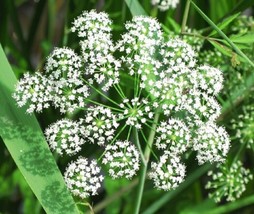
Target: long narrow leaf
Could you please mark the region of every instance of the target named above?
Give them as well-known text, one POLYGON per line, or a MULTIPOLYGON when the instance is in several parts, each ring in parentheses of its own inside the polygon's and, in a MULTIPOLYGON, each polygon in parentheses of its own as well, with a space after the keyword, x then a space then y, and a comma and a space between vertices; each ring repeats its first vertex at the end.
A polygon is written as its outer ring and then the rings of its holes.
MULTIPOLYGON (((221 30, 223 30, 225 28, 232 22, 241 14, 239 13, 232 15, 228 17, 217 25, 217 27, 221 30)), ((211 36, 212 36, 216 34, 217 32, 218 31, 214 30, 208 35, 211 36)))
POLYGON ((39 125, 34 115, 29 115, 25 114, 25 109, 19 109, 14 101, 12 97, 13 89, 16 82, 16 79, 3 51, 2 47, 0 45, 0 69, 1 67, 0 76, 0 134, 8 150, 27 182, 45 210, 49 214, 63 214, 61 213, 75 214, 79 213, 78 209, 75 205, 74 201, 66 187, 65 183, 45 140, 39 125))
POLYGON ((191 0, 188 1, 190 1, 192 5, 196 10, 204 19, 205 20, 206 20, 208 24, 210 24, 212 28, 216 30, 221 37, 225 39, 235 52, 241 56, 253 67, 254 67, 254 63, 237 47, 227 36, 223 33, 209 17, 205 15, 201 9, 191 0))
POLYGON ((125 0, 125 1, 131 12, 133 16, 143 15, 147 15, 147 14, 143 8, 138 1, 139 0, 125 0))

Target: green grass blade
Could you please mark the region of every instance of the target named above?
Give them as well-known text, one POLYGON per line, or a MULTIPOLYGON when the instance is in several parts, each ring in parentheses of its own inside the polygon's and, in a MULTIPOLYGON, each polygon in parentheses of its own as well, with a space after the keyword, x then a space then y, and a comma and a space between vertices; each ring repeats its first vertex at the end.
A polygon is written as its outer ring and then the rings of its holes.
MULTIPOLYGON (((225 28, 237 18, 240 14, 241 13, 237 13, 237 14, 232 15, 228 17, 218 24, 217 27, 221 30, 223 30, 225 28)), ((217 32, 218 31, 214 30, 208 35, 211 36, 212 36, 216 34, 217 32)))
POLYGON ((190 175, 187 177, 186 181, 174 190, 167 193, 165 195, 155 202, 145 210, 142 214, 152 214, 159 210, 163 205, 167 203, 189 186, 200 177, 205 173, 211 168, 211 167, 212 166, 207 164, 199 168, 190 175))
POLYGON ((218 207, 211 210, 207 210, 206 213, 207 214, 215 214, 230 213, 230 212, 249 205, 254 204, 254 195, 251 195, 251 196, 240 199, 230 203, 228 203, 224 205, 218 207))
POLYGON ((67 189, 62 176, 49 149, 39 125, 34 115, 29 115, 25 114, 25 109, 19 109, 11 96, 13 92, 14 86, 17 80, 6 58, 1 45, 0 48, 0 95, 0 134, 7 148, 18 167, 21 172, 34 193, 40 202, 45 211, 49 214, 60 214, 64 213, 73 214, 78 214, 79 212, 71 195, 67 189))
POLYGON ((210 18, 206 16, 198 6, 191 0, 190 1, 192 5, 196 10, 204 19, 205 20, 206 20, 208 24, 210 24, 213 29, 217 31, 220 36, 225 39, 235 52, 241 56, 253 67, 254 67, 254 63, 237 47, 226 35, 222 32, 210 18))
POLYGON ((125 0, 125 1, 131 12, 133 16, 143 15, 147 15, 147 14, 143 8, 138 1, 139 0, 125 0))
POLYGON ((241 43, 250 45, 250 43, 254 43, 254 33, 247 33, 249 34, 241 35, 234 35, 230 37, 231 40, 236 43, 241 43))

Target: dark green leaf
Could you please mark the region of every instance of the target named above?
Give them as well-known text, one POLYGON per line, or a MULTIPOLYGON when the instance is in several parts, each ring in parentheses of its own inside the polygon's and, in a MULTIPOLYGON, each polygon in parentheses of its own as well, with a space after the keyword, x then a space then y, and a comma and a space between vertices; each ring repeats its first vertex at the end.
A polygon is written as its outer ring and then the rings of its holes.
POLYGON ((79 212, 70 193, 67 189, 62 176, 56 164, 52 154, 45 140, 39 125, 34 115, 28 115, 25 113, 25 109, 17 108, 17 105, 12 97, 13 89, 17 81, 0 45, 0 60, 1 64, 0 81, 0 128, 0 134, 8 150, 27 182, 45 210, 49 214, 61 214, 63 213, 78 214, 79 212))

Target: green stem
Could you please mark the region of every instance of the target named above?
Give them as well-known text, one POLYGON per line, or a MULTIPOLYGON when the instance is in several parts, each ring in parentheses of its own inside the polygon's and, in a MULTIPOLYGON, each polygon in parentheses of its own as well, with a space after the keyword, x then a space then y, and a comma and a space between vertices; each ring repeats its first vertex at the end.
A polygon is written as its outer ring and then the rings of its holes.
POLYGON ((192 5, 197 11, 204 19, 209 24, 210 24, 213 29, 217 31, 220 36, 225 39, 235 52, 239 54, 241 56, 253 67, 254 67, 254 63, 237 47, 227 36, 223 33, 209 17, 205 15, 201 9, 191 0, 189 0, 192 5))
POLYGON ((139 178, 138 194, 136 203, 134 211, 135 214, 138 214, 141 206, 141 204, 143 193, 145 181, 146 176, 147 172, 148 163, 150 158, 151 150, 154 139, 156 127, 157 122, 158 124, 159 117, 159 113, 156 113, 154 119, 154 123, 152 126, 153 129, 151 131, 149 136, 147 145, 145 149, 144 156, 146 162, 143 165, 141 171, 140 180, 139 178))
POLYGON ((190 6, 190 2, 191 1, 187 0, 185 7, 184 14, 182 22, 181 33, 185 32, 185 30, 187 22, 189 12, 190 6))
POLYGON ((137 146, 139 150, 142 162, 145 166, 146 162, 146 161, 141 147, 139 139, 138 132, 137 128, 134 128, 134 135, 137 146))

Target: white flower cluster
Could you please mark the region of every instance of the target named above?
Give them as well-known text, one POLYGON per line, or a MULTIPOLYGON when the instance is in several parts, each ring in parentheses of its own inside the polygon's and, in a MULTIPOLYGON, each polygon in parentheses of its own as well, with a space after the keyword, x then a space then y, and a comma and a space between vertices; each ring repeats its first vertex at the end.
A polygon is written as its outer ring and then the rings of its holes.
POLYGON ((167 9, 171 8, 175 9, 177 6, 179 2, 179 0, 151 0, 152 5, 156 5, 159 9, 159 10, 164 11, 169 10, 167 9))
POLYGON ((231 120, 232 128, 235 132, 235 136, 238 142, 245 144, 247 148, 251 148, 253 151, 254 149, 254 107, 251 105, 246 105, 248 106, 244 106, 242 114, 238 115, 237 119, 233 119, 231 120))
POLYGON ((185 175, 185 167, 183 163, 182 165, 180 158, 174 154, 169 152, 170 151, 165 151, 163 155, 160 158, 159 162, 152 162, 151 165, 151 171, 149 174, 149 176, 153 181, 156 188, 161 189, 167 191, 176 188, 179 184, 183 182, 185 175))
POLYGON ((96 143, 101 146, 104 145, 112 140, 113 140, 115 131, 118 126, 117 120, 116 116, 112 113, 110 109, 102 107, 103 106, 98 106, 94 107, 89 107, 85 116, 81 121, 82 131, 84 138, 88 139, 88 141, 92 143, 96 143))
POLYGON ((72 29, 73 32, 78 32, 78 36, 82 38, 80 43, 82 52, 82 56, 86 66, 85 74, 93 76, 89 79, 92 84, 94 80, 99 84, 103 84, 102 89, 106 92, 113 84, 117 84, 119 81, 119 69, 121 65, 119 61, 114 58, 113 54, 115 49, 111 37, 111 21, 106 13, 98 13, 94 11, 86 12, 86 11, 74 21, 72 29))
MULTIPOLYGON (((124 177, 130 179, 136 174, 139 168, 139 151, 144 147, 137 142, 138 151, 130 141, 133 129, 147 143, 145 127, 155 132, 155 145, 163 155, 157 158, 158 162, 152 162, 149 175, 158 189, 169 190, 176 187, 183 181, 185 174, 185 167, 181 160, 182 155, 189 150, 194 150, 197 154, 198 163, 211 162, 221 162, 225 160, 229 147, 229 138, 224 128, 216 125, 215 121, 220 113, 220 106, 214 97, 219 93, 222 88, 223 80, 221 71, 207 65, 197 65, 197 56, 193 48, 179 38, 168 36, 164 38, 160 25, 155 19, 142 16, 135 17, 125 25, 127 32, 123 33, 119 41, 114 46, 111 36, 111 21, 106 13, 85 12, 73 22, 72 32, 76 32, 80 40, 81 55, 76 54, 73 50, 66 48, 57 48, 47 59, 44 76, 38 73, 32 76, 28 74, 18 83, 14 97, 18 102, 19 107, 29 103, 28 112, 39 111, 49 106, 49 101, 63 113, 78 110, 86 110, 84 116, 77 122, 66 120, 61 120, 50 126, 45 132, 51 148, 58 153, 72 155, 80 151, 82 145, 86 142, 94 143, 106 149, 99 160, 109 168, 109 175, 115 178, 124 177), (123 76, 129 75, 130 86, 123 84, 119 84, 120 71, 123 71, 123 76), (101 95, 103 103, 88 97, 91 90, 101 95), (117 93, 117 97, 109 97, 113 91, 106 91, 111 87, 117 93), (166 117, 166 121, 160 121, 156 111, 166 117), (127 98, 122 86, 129 88, 127 98), (97 105, 91 107, 89 102, 97 105), (126 139, 120 139, 127 134, 126 139), (128 125, 129 131, 124 130, 128 125), (157 116, 158 121, 154 121, 157 116)), ((70 164, 65 174, 65 178, 68 186, 73 193, 82 197, 95 194, 100 185, 102 179, 99 175, 99 169, 93 160, 90 166, 86 158, 79 158, 77 162, 70 164)))
POLYGON ((121 119, 127 118, 126 123, 128 125, 133 126, 138 129, 141 129, 143 124, 147 122, 147 117, 150 119, 152 119, 154 115, 153 110, 151 106, 149 106, 149 102, 143 98, 140 102, 138 97, 136 97, 129 101, 129 99, 124 99, 122 103, 121 102, 120 107, 124 109, 124 112, 120 116, 121 119))
POLYGON ((86 158, 80 157, 74 162, 70 163, 65 172, 64 176, 67 186, 73 194, 82 198, 85 198, 90 196, 91 195, 96 195, 98 190, 101 186, 101 182, 102 182, 104 178, 103 177, 100 173, 100 167, 98 167, 96 160, 88 161, 86 158))
POLYGON ((159 127, 157 127, 157 132, 159 136, 156 140, 155 144, 158 149, 161 149, 169 151, 176 154, 180 154, 186 151, 189 146, 190 148, 190 138, 191 140, 190 132, 185 124, 181 120, 175 119, 170 119, 166 122, 161 122, 159 127))
POLYGON ((139 168, 139 153, 135 146, 130 142, 128 141, 123 141, 117 140, 114 144, 110 145, 107 145, 105 149, 105 153, 102 162, 103 164, 107 164, 109 167, 109 172, 110 176, 114 179, 118 178, 123 177, 130 179, 134 176, 139 168))
POLYGON ((219 127, 215 124, 213 122, 209 122, 209 123, 204 124, 197 130, 196 135, 198 135, 194 138, 193 149, 198 152, 197 153, 197 157, 199 164, 202 164, 206 162, 223 162, 225 159, 227 154, 230 147, 230 140, 228 135, 226 131, 223 127, 219 127))
POLYGON ((162 48, 161 51, 161 55, 163 55, 164 56, 163 61, 164 66, 169 67, 174 69, 174 67, 178 67, 183 68, 187 67, 192 68, 195 66, 196 62, 196 57, 197 55, 191 46, 182 40, 181 39, 169 37, 167 42, 164 43, 162 48))
POLYGON ((39 112, 43 111, 41 110, 50 106, 50 102, 52 99, 52 82, 43 76, 38 72, 37 72, 33 75, 28 74, 30 73, 25 73, 24 77, 18 82, 16 86, 15 92, 12 97, 16 100, 19 107, 26 106, 24 105, 28 104, 28 107, 26 111, 27 113, 31 113, 34 111, 39 112))
MULTIPOLYGON (((123 34, 121 40, 118 42, 117 47, 121 55, 122 64, 126 66, 135 80, 138 79, 140 88, 145 89, 151 95, 147 105, 154 109, 159 108, 165 116, 174 116, 181 115, 182 121, 169 120, 169 125, 161 121, 156 131, 158 135, 155 142, 158 149, 162 149, 166 152, 171 152, 177 158, 189 148, 197 152, 197 158, 200 165, 206 162, 220 162, 224 160, 229 149, 229 138, 224 128, 216 126, 214 123, 220 113, 221 107, 213 96, 218 94, 222 88, 223 80, 221 71, 206 65, 197 66, 197 55, 191 46, 178 38, 170 37, 163 38, 161 29, 156 20, 146 17, 136 17, 125 25, 127 32, 123 34), (191 132, 196 138, 191 139, 191 132)), ((142 119, 146 123, 145 111, 135 110, 127 99, 119 106, 125 108, 124 114, 128 118, 126 123, 140 129, 142 128, 142 123, 134 123, 142 119)), ((161 176, 151 176, 152 179, 157 179, 156 184, 161 176)), ((171 180, 168 187, 174 186, 171 180)), ((153 163, 153 166, 160 163, 153 163)))
POLYGON ((223 84, 223 79, 222 72, 216 68, 206 65, 205 65, 198 67, 198 73, 197 78, 198 76, 198 81, 199 87, 203 90, 208 94, 216 95, 221 91, 223 84))
POLYGON ((82 69, 83 67, 81 58, 72 50, 68 48, 56 48, 48 58, 45 67, 45 74, 54 84, 53 97, 53 101, 52 99, 54 105, 59 108, 61 113, 72 112, 77 109, 82 108, 86 105, 84 101, 89 95, 89 88, 82 80, 83 73, 82 69))
POLYGON ((45 131, 45 135, 48 142, 52 151, 56 151, 58 154, 63 155, 64 153, 68 155, 73 155, 80 151, 81 150, 81 146, 85 143, 85 140, 83 139, 80 127, 80 123, 72 121, 68 119, 62 119, 50 125, 45 131))
MULTIPOLYGON (((146 74, 141 78, 142 82, 148 81, 147 76, 152 75, 157 72, 157 68, 161 66, 159 61, 154 59, 161 44, 162 38, 162 32, 160 28, 160 24, 154 19, 148 17, 140 16, 135 16, 131 22, 127 22, 125 25, 127 32, 123 34, 121 40, 117 42, 116 48, 122 55, 121 59, 128 69, 130 75, 137 75, 146 74)), ((142 83, 141 86, 145 86, 142 83)))
POLYGON ((45 70, 46 74, 49 78, 50 79, 54 81, 63 80, 70 82, 74 82, 80 78, 81 77, 82 69, 82 62, 80 57, 72 50, 68 48, 55 48, 51 54, 47 59, 45 67, 45 70))
POLYGON ((241 161, 238 161, 234 163, 229 167, 225 165, 219 165, 218 168, 216 172, 210 171, 208 173, 212 180, 207 183, 206 188, 212 190, 214 191, 208 195, 216 201, 216 202, 220 202, 225 196, 227 202, 228 201, 233 201, 240 197, 245 190, 246 190, 246 186, 253 177, 249 169, 245 169, 242 164, 241 161))

